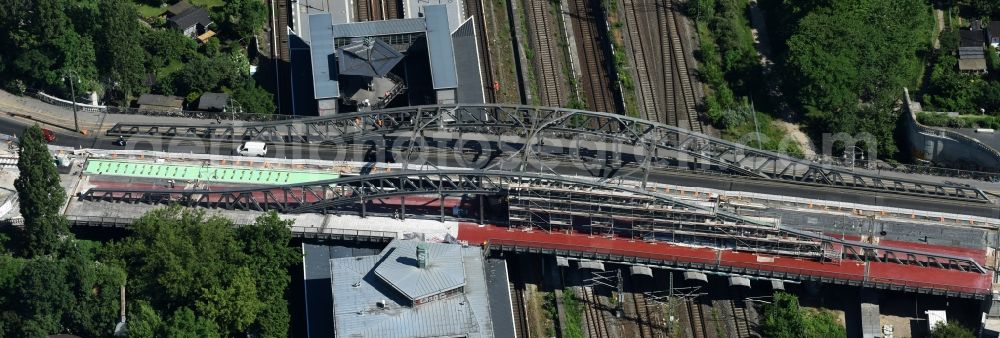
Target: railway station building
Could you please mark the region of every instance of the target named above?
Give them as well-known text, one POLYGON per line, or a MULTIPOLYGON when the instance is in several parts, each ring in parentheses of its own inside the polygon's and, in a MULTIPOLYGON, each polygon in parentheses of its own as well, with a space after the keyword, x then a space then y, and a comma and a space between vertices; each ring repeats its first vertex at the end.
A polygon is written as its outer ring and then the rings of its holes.
POLYGON ((355 3, 344 1, 319 1, 317 6, 293 11, 293 20, 297 24, 291 25, 292 87, 296 114, 305 115, 317 114, 323 116, 344 112, 367 111, 390 107, 434 104, 479 103, 485 102, 474 23, 471 18, 463 18, 460 1, 438 0, 410 0, 402 2, 403 19, 360 21, 355 3))
POLYGON ((330 280, 332 292, 335 337, 494 337, 483 257, 480 247, 443 243, 435 243, 413 240, 394 240, 378 254, 374 255, 330 259, 330 280))

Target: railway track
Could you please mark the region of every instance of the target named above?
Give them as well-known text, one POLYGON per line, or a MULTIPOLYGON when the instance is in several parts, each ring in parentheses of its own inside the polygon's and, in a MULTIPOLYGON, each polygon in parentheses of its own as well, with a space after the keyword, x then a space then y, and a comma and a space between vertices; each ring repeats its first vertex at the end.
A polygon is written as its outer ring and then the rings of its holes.
POLYGON ((691 81, 691 74, 688 69, 688 64, 680 37, 679 28, 679 10, 675 8, 676 0, 668 1, 669 8, 664 8, 664 6, 657 6, 661 24, 661 30, 665 28, 669 37, 669 41, 671 56, 669 59, 674 71, 672 73, 677 80, 675 83, 679 88, 682 94, 680 100, 674 99, 676 109, 678 115, 678 119, 685 114, 687 122, 680 122, 678 125, 703 134, 704 130, 697 113, 694 91, 691 81))
MULTIPOLYGON (((493 90, 494 78, 492 71, 492 61, 490 51, 489 41, 484 20, 486 17, 484 0, 467 0, 465 8, 467 17, 472 17, 475 22, 476 34, 481 65, 481 70, 484 87, 485 103, 496 103, 496 98, 495 91, 493 90)), ((385 0, 391 2, 394 0, 385 0)))
POLYGON ((649 39, 650 31, 641 21, 647 7, 643 0, 624 0, 624 6, 627 13, 623 17, 629 36, 627 40, 631 50, 631 58, 635 73, 636 83, 636 97, 640 110, 640 116, 648 120, 664 123, 668 123, 666 119, 666 109, 661 109, 663 105, 654 88, 654 83, 663 82, 653 77, 656 72, 650 69, 656 65, 647 65, 647 54, 656 52, 655 46, 649 46, 645 41, 649 39))
POLYGON ((526 309, 524 295, 525 283, 519 272, 512 272, 520 269, 514 269, 512 270, 508 270, 511 274, 509 283, 509 287, 511 291, 511 302, 514 321, 515 334, 517 338, 525 338, 529 337, 529 326, 526 314, 526 309))
POLYGON ((734 300, 730 300, 730 305, 732 309, 734 325, 736 330, 735 336, 741 338, 747 338, 751 337, 751 332, 748 318, 746 313, 745 304, 739 304, 743 301, 738 302, 734 300))
POLYGON ((587 326, 587 337, 594 338, 601 338, 610 337, 609 332, 603 311, 600 308, 600 304, 596 294, 594 292, 592 287, 586 286, 581 287, 581 292, 583 295, 583 304, 585 307, 587 326))
POLYGON ((590 110, 615 113, 617 111, 613 93, 610 83, 610 65, 606 46, 608 43, 604 39, 605 34, 598 29, 598 18, 604 18, 597 14, 601 3, 590 0, 572 0, 570 4, 570 17, 575 18, 573 27, 575 36, 577 40, 578 53, 581 63, 581 83, 584 90, 585 102, 590 110))
POLYGON ((640 292, 634 291, 632 293, 633 303, 636 313, 635 323, 636 323, 638 335, 640 337, 646 337, 650 338, 655 337, 654 332, 655 324, 656 322, 648 309, 652 305, 647 302, 644 295, 640 292))
POLYGON ((356 0, 355 4, 356 4, 357 17, 358 21, 371 21, 382 20, 386 17, 385 15, 386 9, 382 0, 356 0))
POLYGON ((546 106, 563 106, 566 92, 561 89, 562 85, 559 75, 562 70, 558 59, 559 51, 559 46, 552 41, 552 33, 558 29, 549 19, 548 10, 550 6, 547 1, 526 0, 525 10, 530 18, 530 26, 535 44, 534 53, 537 86, 541 105, 546 106))
POLYGON ((372 21, 372 6, 371 0, 358 0, 355 2, 356 6, 356 16, 359 21, 372 21))
POLYGON ((689 317, 690 326, 693 338, 703 338, 708 337, 709 331, 705 320, 702 306, 695 300, 686 300, 689 317))
POLYGON ((403 18, 402 8, 400 0, 383 0, 383 6, 384 12, 383 17, 387 20, 395 19, 399 19, 403 18))
POLYGON ((628 43, 632 52, 631 59, 636 80, 635 93, 641 116, 647 119, 699 132, 704 132, 696 107, 697 101, 684 47, 681 41, 680 29, 683 21, 675 8, 676 0, 665 1, 645 0, 624 0, 625 13, 623 17, 628 33, 628 43))

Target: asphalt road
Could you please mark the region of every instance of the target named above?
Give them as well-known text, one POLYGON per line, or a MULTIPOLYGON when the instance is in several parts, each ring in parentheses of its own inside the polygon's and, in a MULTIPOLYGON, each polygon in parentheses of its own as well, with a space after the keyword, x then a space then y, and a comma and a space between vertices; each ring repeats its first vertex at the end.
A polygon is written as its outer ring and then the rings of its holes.
MULTIPOLYGON (((676 169, 657 169, 649 173, 649 181, 681 186, 710 188, 728 191, 741 191, 862 204, 1000 218, 1000 207, 995 203, 981 203, 840 188, 804 183, 791 183, 762 179, 752 179, 720 174, 712 174, 676 169)), ((473 152, 457 155, 453 150, 430 148, 412 153, 410 164, 419 165, 425 164, 446 167, 482 168, 501 164, 507 169, 547 172, 551 170, 559 174, 584 176, 611 177, 625 179, 642 179, 643 173, 632 165, 609 164, 600 155, 588 161, 545 160, 546 166, 531 165, 521 169, 519 158, 510 158, 508 153, 495 154, 489 151, 473 152)), ((231 155, 237 144, 216 142, 130 138, 125 148, 112 144, 117 138, 100 135, 85 136, 62 130, 52 129, 57 135, 54 145, 82 148, 144 150, 184 153, 231 155)), ((370 145, 348 146, 327 146, 271 144, 267 157, 345 161, 382 161, 401 162, 403 155, 382 150, 370 145)), ((20 134, 26 123, 0 116, 0 134, 20 134)))

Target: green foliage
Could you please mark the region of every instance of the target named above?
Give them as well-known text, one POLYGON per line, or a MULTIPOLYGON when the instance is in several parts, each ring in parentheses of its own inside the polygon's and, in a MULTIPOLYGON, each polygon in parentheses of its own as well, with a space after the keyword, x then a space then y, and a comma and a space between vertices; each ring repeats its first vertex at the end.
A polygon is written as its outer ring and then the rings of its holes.
POLYGON ((95 39, 100 55, 102 73, 107 75, 112 83, 116 83, 126 99, 146 90, 144 83, 145 71, 143 60, 145 56, 141 45, 143 28, 138 21, 139 14, 135 5, 131 3, 119 0, 100 0, 99 7, 100 12, 99 19, 100 28, 95 39))
POLYGON ((235 332, 243 332, 256 320, 256 316, 264 306, 249 268, 240 266, 224 285, 213 285, 210 289, 204 290, 204 298, 197 300, 195 304, 200 313, 235 332))
POLYGON ((959 34, 957 30, 951 29, 947 29, 940 32, 939 43, 940 50, 945 52, 950 53, 957 50, 959 41, 959 34))
POLYGON ((163 320, 156 311, 147 301, 140 300, 131 304, 131 309, 128 315, 128 331, 129 337, 136 338, 151 338, 158 337, 164 325, 163 320))
POLYGON ((810 309, 806 309, 803 318, 803 322, 805 337, 816 338, 847 337, 846 328, 839 321, 839 320, 833 312, 822 309, 818 310, 810 309))
POLYGON ((881 154, 894 154, 897 149, 892 137, 896 114, 893 109, 903 87, 913 87, 921 76, 922 66, 918 54, 927 49, 933 25, 929 6, 921 0, 884 1, 876 0, 839 0, 826 3, 812 9, 801 18, 787 42, 787 57, 783 70, 787 78, 786 91, 803 110, 807 110, 806 118, 811 126, 824 132, 867 132, 876 136, 881 154))
POLYGON ((146 55, 146 63, 149 68, 156 69, 166 66, 170 61, 175 60, 189 59, 193 57, 197 48, 196 42, 189 38, 172 29, 153 29, 144 31, 143 39, 146 55))
POLYGON ((25 223, 24 229, 18 234, 21 256, 30 257, 55 254, 60 248, 62 241, 60 237, 68 234, 68 224, 60 212, 66 197, 66 192, 61 186, 52 156, 49 152, 40 127, 36 124, 26 129, 22 135, 20 143, 18 166, 21 175, 13 182, 19 198, 20 211, 25 223))
POLYGON ((241 65, 236 63, 233 57, 224 54, 211 58, 196 58, 184 64, 180 70, 172 74, 166 79, 158 84, 157 91, 186 96, 196 100, 202 93, 220 91, 225 87, 232 87, 242 84, 246 79, 245 73, 241 73, 241 65))
MULTIPOLYGON (((922 100, 927 109, 941 111, 958 112, 964 114, 979 114, 983 111, 992 114, 1000 113, 1000 81, 986 79, 979 75, 960 73, 957 69, 958 58, 949 54, 939 54, 933 56, 929 79, 924 89, 922 100)), ((995 50, 991 47, 987 50, 990 68, 1000 66, 995 50)))
MULTIPOLYGON (((275 214, 262 215, 254 224, 235 230, 231 222, 218 216, 206 217, 202 211, 171 207, 152 211, 134 223, 134 233, 122 242, 113 245, 105 252, 109 257, 124 264, 129 271, 132 297, 148 301, 154 315, 145 316, 145 327, 156 336, 169 336, 171 321, 157 323, 156 318, 164 318, 163 314, 184 315, 181 327, 198 327, 206 333, 218 332, 224 335, 253 332, 262 337, 287 337, 290 318, 284 294, 290 280, 286 269, 299 260, 298 252, 288 247, 291 237, 288 221, 283 221, 275 214), (193 311, 192 317, 178 311, 193 311)), ((138 312, 146 311, 139 307, 138 312)))
POLYGON ((960 115, 956 117, 952 117, 942 113, 922 112, 917 114, 917 120, 922 124, 930 126, 957 128, 987 128, 1000 130, 1000 116, 988 115, 960 115))
POLYGON ((262 29, 268 18, 268 11, 263 1, 255 0, 229 0, 223 5, 221 15, 223 28, 228 32, 242 38, 247 38, 253 36, 262 29))
POLYGON ((206 56, 210 57, 214 57, 218 56, 221 52, 221 45, 220 40, 216 37, 211 37, 203 46, 204 52, 206 56))
POLYGON ((972 331, 958 323, 959 322, 950 321, 945 324, 938 323, 931 331, 928 337, 931 338, 974 338, 975 336, 972 331))
POLYGON ((586 336, 583 331, 583 309, 581 304, 573 292, 563 292, 562 295, 566 318, 564 333, 566 338, 577 337, 581 338, 586 336))
POLYGON ((206 218, 203 211, 194 211, 177 207, 153 210, 133 223, 133 234, 121 243, 121 258, 129 270, 131 289, 138 294, 151 296, 150 301, 155 308, 173 311, 180 305, 193 304, 198 300, 206 298, 206 294, 211 288, 226 284, 226 278, 233 275, 236 270, 236 263, 243 259, 238 244, 229 229, 231 222, 220 217, 206 218))
POLYGON ((197 317, 191 309, 184 307, 175 311, 168 322, 164 325, 162 334, 159 336, 171 338, 207 338, 220 337, 218 326, 212 321, 202 317, 197 317))
POLYGON ((110 336, 117 318, 118 300, 118 290, 124 281, 124 272, 115 267, 71 257, 64 259, 45 257, 30 259, 21 259, 8 256, 0 256, 0 320, 0 336, 36 337, 63 332, 71 332, 84 336, 110 336))
POLYGON ((0 59, 5 65, 0 70, 7 73, 2 75, 21 78, 31 87, 42 87, 55 90, 59 94, 69 93, 68 84, 62 79, 67 73, 72 72, 85 79, 78 88, 88 89, 93 87, 97 72, 95 65, 95 47, 87 36, 81 35, 82 27, 87 25, 89 17, 85 15, 77 16, 88 3, 63 0, 18 1, 5 0, 0 3, 0 59))
POLYGON ((846 330, 833 314, 828 311, 805 310, 799 307, 797 296, 782 292, 776 292, 773 296, 773 301, 765 306, 762 314, 761 329, 762 336, 776 338, 823 338, 846 337, 846 330))

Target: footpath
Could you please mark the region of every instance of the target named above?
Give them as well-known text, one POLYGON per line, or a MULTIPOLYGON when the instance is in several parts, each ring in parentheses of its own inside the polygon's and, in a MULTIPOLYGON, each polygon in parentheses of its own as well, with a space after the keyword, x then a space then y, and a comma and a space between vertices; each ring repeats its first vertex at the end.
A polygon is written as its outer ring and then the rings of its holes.
MULTIPOLYGON (((0 116, 27 123, 37 123, 45 127, 64 132, 70 132, 74 130, 74 114, 72 108, 48 103, 30 96, 19 96, 0 90, 0 116)), ((80 109, 77 114, 79 126, 83 134, 88 135, 98 132, 102 134, 116 124, 121 122, 140 123, 194 124, 215 122, 215 120, 205 119, 196 119, 184 117, 172 117, 125 114, 111 114, 80 109)))

